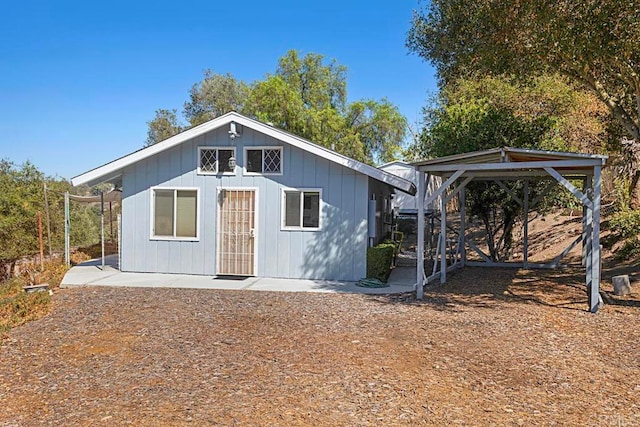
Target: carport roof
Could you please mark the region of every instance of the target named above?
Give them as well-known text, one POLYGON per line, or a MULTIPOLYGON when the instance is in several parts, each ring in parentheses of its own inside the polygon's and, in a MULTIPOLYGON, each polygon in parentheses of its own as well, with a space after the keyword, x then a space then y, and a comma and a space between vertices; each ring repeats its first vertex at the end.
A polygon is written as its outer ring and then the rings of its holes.
POLYGON ((438 175, 446 175, 459 170, 474 171, 479 175, 485 175, 489 173, 503 175, 508 171, 515 171, 522 176, 535 175, 534 171, 543 169, 547 167, 552 167, 562 174, 581 175, 589 174, 594 166, 605 166, 608 156, 591 154, 549 151, 508 147, 501 147, 486 150, 459 154, 433 159, 414 162, 411 164, 418 170, 438 175))

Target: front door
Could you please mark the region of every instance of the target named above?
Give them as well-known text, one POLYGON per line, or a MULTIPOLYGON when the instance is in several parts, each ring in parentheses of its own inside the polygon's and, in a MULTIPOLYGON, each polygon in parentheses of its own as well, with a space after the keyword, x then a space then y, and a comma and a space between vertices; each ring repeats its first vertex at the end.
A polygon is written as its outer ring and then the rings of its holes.
POLYGON ((218 275, 233 275, 250 276, 255 275, 255 264, 256 256, 255 233, 256 189, 228 189, 220 188, 218 196, 218 275))

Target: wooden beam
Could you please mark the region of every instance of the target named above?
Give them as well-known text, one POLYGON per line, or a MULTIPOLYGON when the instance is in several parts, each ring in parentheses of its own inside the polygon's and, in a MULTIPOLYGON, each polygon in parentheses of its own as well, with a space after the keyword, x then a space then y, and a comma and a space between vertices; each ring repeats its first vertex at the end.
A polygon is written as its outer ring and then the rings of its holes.
POLYGON ((489 163, 453 164, 437 164, 417 166, 417 170, 428 172, 447 171, 483 171, 516 170, 521 171, 551 168, 587 168, 602 165, 603 159, 582 159, 578 160, 563 160, 541 161, 519 162, 489 163))
POLYGON ((467 242, 471 248, 475 252, 486 262, 493 262, 488 255, 487 255, 480 249, 471 241, 467 239, 467 242))
POLYGON ((600 236, 600 218, 601 196, 601 166, 594 167, 593 192, 593 218, 592 259, 592 282, 590 290, 589 299, 590 311, 593 313, 597 312, 600 306, 600 296, 599 291, 601 271, 601 259, 600 236))
POLYGON ((551 181, 549 181, 549 182, 542 192, 538 194, 536 198, 531 202, 530 207, 535 207, 542 199, 544 197, 548 194, 551 189, 555 187, 558 183, 555 179, 551 181))
POLYGON ((446 236, 447 230, 446 207, 447 202, 446 197, 442 197, 441 210, 441 230, 440 235, 441 243, 440 248, 441 252, 440 267, 440 280, 441 284, 446 283, 447 262, 446 253, 446 236))
MULTIPOLYGON (((472 176, 476 180, 491 180, 495 179, 508 180, 516 180, 529 179, 533 180, 537 179, 542 180, 549 179, 548 174, 542 169, 538 170, 528 170, 522 171, 518 170, 496 171, 467 171, 464 176, 472 176)), ((573 169, 569 171, 561 171, 561 175, 569 179, 581 179, 592 173, 592 169, 573 169)), ((440 175, 444 176, 449 176, 450 174, 445 172, 440 175)))
POLYGON ((460 245, 459 243, 461 258, 461 263, 464 268, 466 260, 466 187, 463 187, 460 191, 460 226, 459 237, 460 245))
POLYGON ((423 295, 424 277, 424 218, 425 192, 423 187, 425 186, 425 173, 422 171, 418 171, 417 187, 418 199, 418 208, 417 221, 418 223, 417 250, 416 291, 416 298, 421 301, 424 297, 423 295))
MULTIPOLYGON (((476 267, 511 268, 522 268, 522 263, 518 262, 488 262, 468 261, 466 265, 476 267)), ((528 269, 552 269, 556 268, 550 263, 529 263, 528 269)))
POLYGON ((545 168, 545 171, 550 175, 555 178, 558 182, 566 188, 577 198, 582 201, 582 203, 592 208, 592 203, 586 195, 579 190, 565 178, 552 168, 548 167, 550 168, 545 168))
POLYGON ((582 235, 580 235, 566 248, 558 255, 554 258, 551 264, 554 265, 559 265, 559 263, 576 245, 582 241, 582 235))
MULTIPOLYGON (((456 179, 457 179, 464 174, 464 171, 461 170, 457 171, 443 183, 429 196, 423 202, 428 205, 438 198, 448 187, 454 183, 456 179)), ((441 198, 445 199, 444 197, 441 198)))
POLYGON ((463 182, 458 185, 448 196, 447 194, 446 201, 447 203, 459 192, 466 187, 466 185, 474 178, 472 177, 466 177, 463 181, 463 182))
POLYGON ((529 218, 528 219, 529 211, 529 181, 524 181, 523 198, 523 228, 523 232, 524 236, 523 243, 523 266, 525 269, 528 268, 528 258, 529 236, 528 230, 529 218))
POLYGON ((507 187, 504 183, 497 179, 493 181, 498 184, 499 188, 500 187, 508 193, 521 207, 523 206, 523 202, 519 197, 514 194, 512 190, 507 187))

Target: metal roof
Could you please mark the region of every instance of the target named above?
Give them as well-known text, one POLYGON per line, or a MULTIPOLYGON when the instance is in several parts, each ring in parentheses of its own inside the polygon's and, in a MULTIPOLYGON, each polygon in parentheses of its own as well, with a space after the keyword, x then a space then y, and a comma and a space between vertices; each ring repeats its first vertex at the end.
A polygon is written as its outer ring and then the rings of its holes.
POLYGON ((459 154, 432 159, 419 161, 411 163, 416 169, 438 175, 442 175, 459 170, 476 171, 486 174, 492 173, 503 174, 507 171, 515 175, 528 176, 530 172, 551 167, 560 172, 566 173, 585 174, 595 166, 605 166, 608 156, 592 154, 562 152, 506 147, 500 147, 486 150, 459 154))

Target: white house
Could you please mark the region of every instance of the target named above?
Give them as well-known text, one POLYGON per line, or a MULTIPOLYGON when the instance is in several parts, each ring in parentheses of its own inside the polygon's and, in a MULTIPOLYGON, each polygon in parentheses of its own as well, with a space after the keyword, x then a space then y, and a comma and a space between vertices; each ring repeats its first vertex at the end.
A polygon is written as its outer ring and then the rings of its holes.
POLYGON ((233 112, 159 142, 72 178, 73 185, 111 182, 122 191, 121 271, 323 279, 357 280, 366 275, 366 246, 383 238, 380 219, 390 208, 391 195, 397 190, 413 195, 416 187, 410 180, 359 162, 284 131, 233 112))

